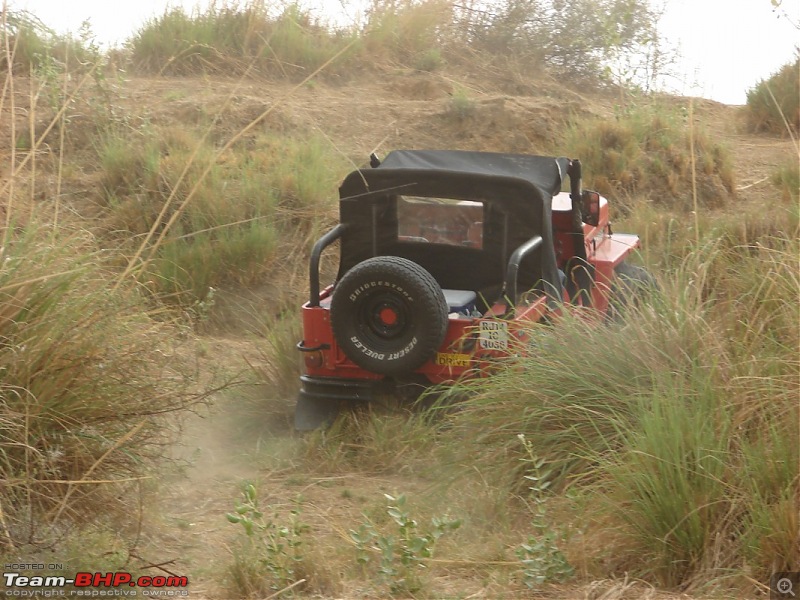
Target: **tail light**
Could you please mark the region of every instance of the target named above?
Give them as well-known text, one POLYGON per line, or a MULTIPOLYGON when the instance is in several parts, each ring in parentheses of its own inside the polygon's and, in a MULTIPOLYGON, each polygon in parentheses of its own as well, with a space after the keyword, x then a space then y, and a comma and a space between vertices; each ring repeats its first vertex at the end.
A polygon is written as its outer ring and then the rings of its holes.
POLYGON ((323 355, 321 351, 314 351, 312 352, 306 352, 304 355, 304 360, 306 367, 311 368, 319 368, 323 366, 324 362, 323 355))

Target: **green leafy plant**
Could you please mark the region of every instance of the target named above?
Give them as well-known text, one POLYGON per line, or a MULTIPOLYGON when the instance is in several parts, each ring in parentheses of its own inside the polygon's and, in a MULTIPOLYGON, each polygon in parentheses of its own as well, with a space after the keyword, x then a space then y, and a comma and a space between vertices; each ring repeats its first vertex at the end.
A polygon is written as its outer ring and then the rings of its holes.
POLYGON ((553 528, 549 522, 546 506, 547 502, 547 492, 550 487, 552 471, 546 468, 546 459, 535 456, 531 442, 522 434, 517 435, 524 447, 526 454, 521 460, 528 465, 529 473, 523 477, 530 482, 529 489, 533 506, 533 514, 532 525, 535 532, 529 536, 527 542, 520 545, 515 554, 523 566, 522 572, 524 584, 532 588, 547 582, 560 581, 574 576, 574 570, 558 546, 565 541, 565 532, 553 528))
POLYGON ((362 524, 359 529, 350 531, 350 536, 356 547, 357 554, 356 561, 364 567, 371 562, 371 554, 376 553, 380 556, 378 572, 382 580, 389 588, 392 593, 412 593, 422 588, 421 576, 426 566, 425 561, 432 558, 436 542, 448 531, 456 530, 462 521, 445 517, 435 517, 431 519, 430 527, 423 530, 406 509, 406 495, 393 496, 385 494, 388 503, 386 511, 397 529, 392 533, 385 534, 378 531, 373 523, 369 522, 362 524))
POLYGON ((448 116, 457 121, 462 121, 468 118, 474 114, 476 107, 475 100, 470 97, 465 89, 461 87, 457 87, 454 91, 449 101, 446 112, 448 116))
POLYGON ((246 579, 241 575, 249 571, 253 577, 262 581, 266 579, 269 589, 281 590, 301 580, 300 572, 303 561, 303 536, 310 528, 299 519, 301 513, 299 499, 294 502, 287 522, 279 523, 277 513, 267 519, 259 506, 257 491, 253 483, 247 483, 242 493, 243 498, 234 511, 225 515, 229 523, 241 525, 247 537, 247 556, 252 562, 245 567, 241 564, 234 565, 233 571, 240 576, 236 578, 240 588, 247 593, 258 591, 257 586, 250 577, 246 579))

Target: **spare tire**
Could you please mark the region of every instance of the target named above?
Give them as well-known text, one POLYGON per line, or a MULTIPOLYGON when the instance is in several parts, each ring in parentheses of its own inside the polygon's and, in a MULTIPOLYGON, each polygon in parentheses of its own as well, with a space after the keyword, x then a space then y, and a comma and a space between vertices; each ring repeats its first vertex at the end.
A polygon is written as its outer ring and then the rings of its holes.
POLYGON ((443 292, 431 274, 418 264, 404 258, 392 256, 381 256, 368 259, 358 264, 345 274, 335 288, 331 303, 331 323, 335 339, 347 357, 366 370, 385 375, 397 375, 413 371, 430 359, 443 342, 448 324, 448 310, 443 292))

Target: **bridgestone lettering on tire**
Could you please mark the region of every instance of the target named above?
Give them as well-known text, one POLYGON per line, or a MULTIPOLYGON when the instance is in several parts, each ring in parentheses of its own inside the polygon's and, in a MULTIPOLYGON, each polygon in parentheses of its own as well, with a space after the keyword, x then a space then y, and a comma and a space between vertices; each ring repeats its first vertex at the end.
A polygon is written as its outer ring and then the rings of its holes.
POLYGON ((418 264, 400 257, 384 256, 365 260, 348 271, 335 288, 331 304, 331 323, 335 339, 347 357, 366 370, 385 375, 398 375, 415 370, 431 358, 443 342, 448 324, 447 305, 442 290, 431 274, 418 264))

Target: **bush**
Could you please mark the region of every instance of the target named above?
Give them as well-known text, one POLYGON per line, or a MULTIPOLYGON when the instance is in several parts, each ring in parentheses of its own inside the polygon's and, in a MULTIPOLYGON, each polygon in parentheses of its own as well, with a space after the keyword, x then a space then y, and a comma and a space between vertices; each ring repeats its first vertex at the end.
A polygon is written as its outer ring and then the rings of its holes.
POLYGON ((271 75, 306 76, 321 66, 353 41, 353 37, 346 32, 335 32, 318 22, 308 13, 295 4, 289 4, 279 15, 272 15, 263 1, 254 0, 239 8, 212 5, 203 12, 188 14, 181 8, 173 8, 144 25, 130 41, 132 64, 138 72, 168 75, 195 75, 203 73, 231 75, 258 72, 271 75))
POLYGON ((618 63, 627 57, 644 55, 641 49, 657 45, 658 41, 654 31, 657 18, 646 2, 622 0, 577 0, 569 3, 550 0, 508 0, 491 5, 488 11, 463 11, 460 29, 468 31, 465 37, 471 46, 496 56, 513 56, 522 58, 528 69, 533 64, 543 64, 556 69, 560 73, 596 80, 606 65, 618 63))
POLYGON ((88 22, 83 23, 77 38, 70 36, 60 36, 45 25, 34 15, 24 10, 11 10, 6 13, 0 26, 0 69, 7 72, 9 61, 12 65, 12 70, 25 76, 31 73, 54 68, 72 72, 85 70, 103 62, 88 22), (8 43, 9 57, 4 51, 8 43))
POLYGON ((735 196, 735 178, 732 159, 728 150, 711 139, 707 133, 688 122, 686 116, 668 108, 656 105, 635 105, 619 112, 613 120, 597 119, 572 123, 567 133, 566 146, 571 155, 581 157, 588 185, 603 194, 623 197, 641 195, 661 204, 676 204, 680 207, 692 207, 693 178, 691 148, 693 143, 695 155, 695 168, 698 200, 701 205, 712 207, 724 205, 729 197, 735 196))
POLYGON ((109 131, 97 142, 106 211, 106 234, 130 253, 140 246, 151 231, 155 233, 146 245, 145 266, 147 286, 157 295, 170 295, 172 301, 189 307, 205 300, 210 289, 225 285, 252 285, 259 282, 272 265, 282 244, 306 248, 332 214, 335 183, 345 168, 324 139, 306 135, 258 134, 245 145, 233 146, 222 157, 208 139, 191 130, 164 128, 133 133, 109 131), (175 220, 169 231, 163 230, 171 218, 175 220))
POLYGON ((240 544, 242 548, 234 553, 234 561, 229 568, 229 574, 234 587, 244 597, 259 595, 269 591, 281 593, 288 587, 294 588, 307 581, 301 575, 307 568, 307 560, 304 554, 306 544, 305 539, 310 527, 301 520, 301 498, 296 499, 285 521, 279 520, 281 515, 266 516, 260 509, 257 488, 251 483, 245 483, 242 501, 238 503, 234 512, 225 514, 228 522, 241 526, 246 537, 240 544))
POLYGON ((760 82, 748 92, 745 113, 749 129, 755 133, 766 132, 786 135, 792 132, 800 132, 800 55, 795 60, 785 65, 768 79, 760 82))
POLYGON ((581 560, 602 563, 615 574, 630 573, 664 585, 685 587, 698 582, 768 580, 770 573, 789 568, 798 561, 798 418, 797 393, 798 367, 793 350, 800 342, 794 299, 800 282, 796 271, 797 231, 767 246, 712 246, 692 252, 677 271, 662 279, 663 295, 651 304, 629 312, 624 326, 600 327, 566 315, 553 329, 535 329, 536 351, 490 378, 471 384, 473 395, 450 420, 449 440, 455 447, 467 445, 466 454, 483 474, 522 487, 525 472, 517 437, 522 432, 551 471, 555 490, 569 486, 573 496, 586 498, 587 513, 564 517, 587 525, 586 536, 615 537, 613 555, 600 551, 581 560))
POLYGON ((166 414, 187 408, 202 397, 190 379, 182 374, 180 360, 164 361, 166 327, 156 325, 147 315, 138 294, 111 287, 102 268, 101 255, 75 251, 88 245, 78 238, 54 242, 32 228, 6 240, 0 270, 0 394, 3 410, 0 420, 0 501, 6 540, 13 545, 45 543, 56 532, 64 532, 71 523, 95 523, 117 511, 153 462, 162 456, 170 439, 166 414))

